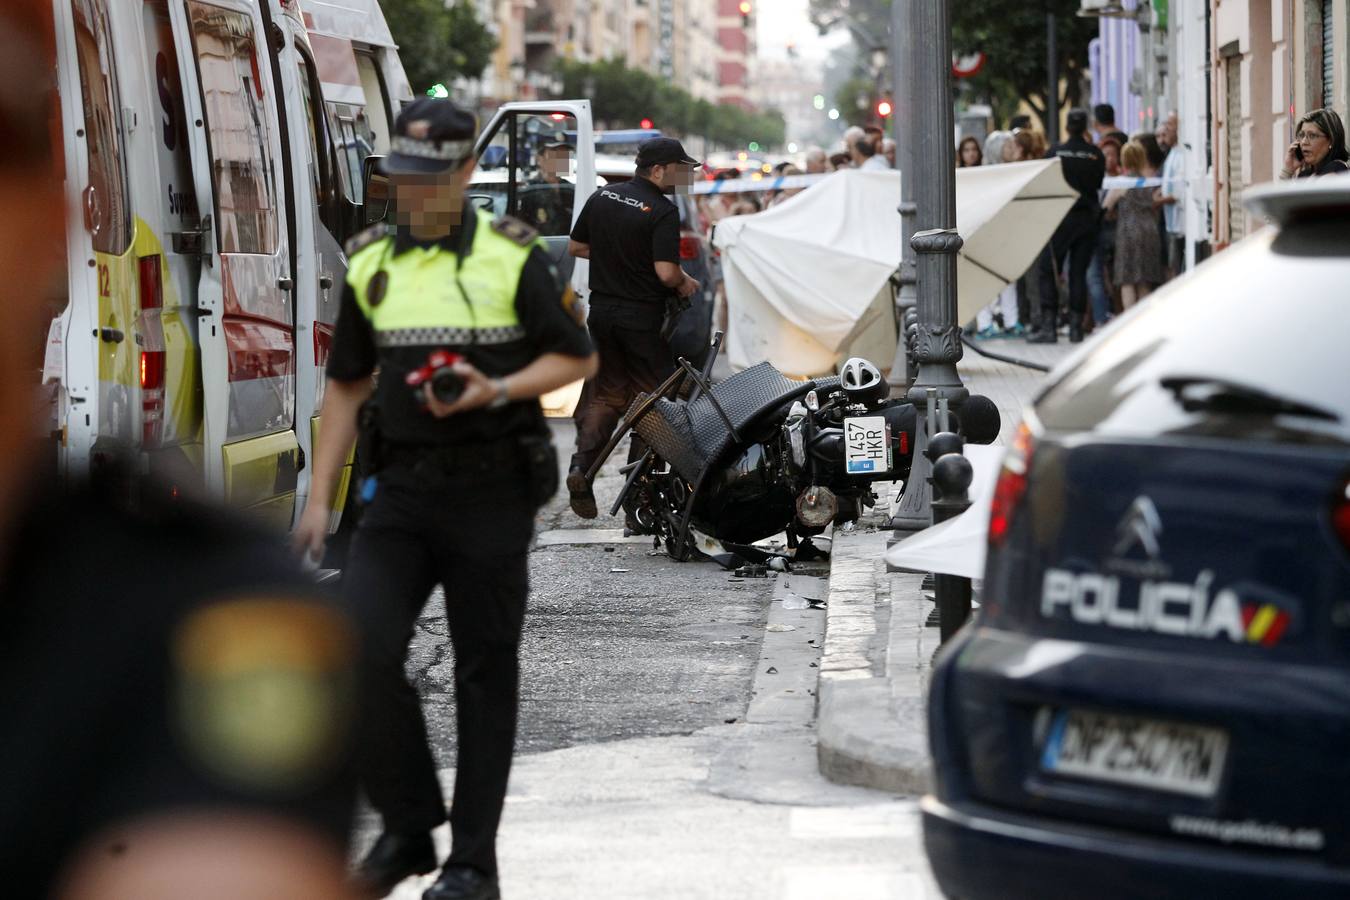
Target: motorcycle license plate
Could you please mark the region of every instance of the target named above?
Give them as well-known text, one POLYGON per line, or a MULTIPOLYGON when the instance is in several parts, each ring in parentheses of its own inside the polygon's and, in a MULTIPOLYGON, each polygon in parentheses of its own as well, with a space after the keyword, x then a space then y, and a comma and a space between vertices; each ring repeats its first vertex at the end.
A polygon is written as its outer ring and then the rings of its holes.
POLYGON ((1227 751, 1228 736, 1221 730, 1184 724, 1101 714, 1078 710, 1060 710, 1054 717, 1041 759, 1043 770, 1066 775, 1200 797, 1212 797, 1217 789, 1227 751))
POLYGON ((891 471, 892 464, 889 426, 884 417, 878 416, 845 418, 844 423, 847 474, 874 475, 891 471))

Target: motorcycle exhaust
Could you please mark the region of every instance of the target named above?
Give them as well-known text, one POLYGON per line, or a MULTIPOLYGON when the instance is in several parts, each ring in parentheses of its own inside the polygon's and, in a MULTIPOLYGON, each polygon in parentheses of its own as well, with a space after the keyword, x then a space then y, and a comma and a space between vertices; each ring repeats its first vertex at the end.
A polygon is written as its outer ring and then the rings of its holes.
POLYGON ((821 528, 833 522, 839 510, 838 498, 829 488, 822 486, 811 486, 802 491, 795 503, 797 518, 807 528, 821 528))

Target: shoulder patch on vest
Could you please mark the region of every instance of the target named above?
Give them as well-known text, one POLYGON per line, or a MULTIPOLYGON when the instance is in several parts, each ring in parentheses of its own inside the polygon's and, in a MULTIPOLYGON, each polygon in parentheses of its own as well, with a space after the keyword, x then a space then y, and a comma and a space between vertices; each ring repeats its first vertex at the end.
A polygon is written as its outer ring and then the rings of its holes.
POLYGON ((502 216, 494 220, 491 227, 494 231, 522 247, 530 247, 538 236, 538 231, 520 220, 510 216, 502 216))
POLYGON ((381 223, 377 223, 353 236, 345 244, 344 248, 348 257, 354 256, 359 251, 388 235, 388 231, 385 225, 381 223))

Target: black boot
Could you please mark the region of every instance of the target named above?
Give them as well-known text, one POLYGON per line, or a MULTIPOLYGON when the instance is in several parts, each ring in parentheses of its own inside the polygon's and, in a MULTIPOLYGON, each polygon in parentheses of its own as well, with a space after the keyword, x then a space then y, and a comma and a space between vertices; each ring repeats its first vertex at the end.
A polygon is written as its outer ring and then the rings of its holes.
POLYGON ((570 470, 566 480, 566 485, 569 492, 570 506, 574 513, 582 519, 595 519, 598 515, 598 509, 591 485, 587 480, 585 472, 582 468, 573 466, 570 470))
POLYGON ((459 865, 452 866, 447 864, 434 884, 423 893, 423 900, 500 900, 501 896, 497 877, 485 875, 472 867, 459 865))
POLYGON ((1072 321, 1069 326, 1069 341, 1072 343, 1080 343, 1083 339, 1084 335, 1082 326, 1076 321, 1072 321))
POLYGON ((1057 342, 1057 334, 1053 324, 1033 333, 1026 339, 1028 344, 1049 344, 1057 342))
POLYGON ((399 834, 387 831, 382 833, 358 867, 353 879, 358 896, 365 898, 383 898, 406 878, 434 871, 438 863, 431 833, 411 834, 399 834))

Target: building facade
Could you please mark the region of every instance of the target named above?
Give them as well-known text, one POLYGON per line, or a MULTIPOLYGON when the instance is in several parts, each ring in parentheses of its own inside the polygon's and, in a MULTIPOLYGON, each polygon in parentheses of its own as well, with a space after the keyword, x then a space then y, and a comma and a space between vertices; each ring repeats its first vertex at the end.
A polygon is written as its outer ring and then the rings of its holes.
POLYGON ((717 60, 718 102, 742 107, 752 109, 753 65, 756 55, 755 36, 755 17, 757 4, 740 0, 717 0, 717 31, 718 53, 717 60))
MULTIPOLYGON (((1102 18, 1100 35, 1091 48, 1093 101, 1115 104, 1118 124, 1124 131, 1152 130, 1163 116, 1176 112, 1185 161, 1187 193, 1183 207, 1188 257, 1192 261, 1243 238, 1259 225, 1242 206, 1245 189, 1277 178, 1300 115, 1326 105, 1346 119, 1350 67, 1347 40, 1350 0, 1158 0, 1140 9, 1135 0, 1124 0, 1125 18, 1102 18)), ((1084 8, 1101 9, 1101 0, 1083 0, 1084 8)))

